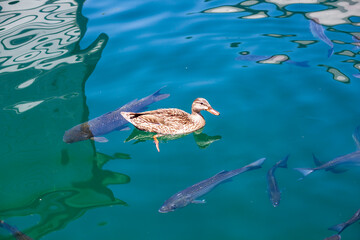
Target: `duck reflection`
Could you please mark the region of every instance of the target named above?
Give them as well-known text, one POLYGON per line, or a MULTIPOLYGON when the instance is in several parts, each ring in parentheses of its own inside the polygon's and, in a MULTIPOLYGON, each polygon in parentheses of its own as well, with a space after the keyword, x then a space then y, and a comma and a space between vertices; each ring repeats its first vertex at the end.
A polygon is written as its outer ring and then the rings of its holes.
MULTIPOLYGON (((214 142, 221 139, 221 136, 219 135, 214 136, 210 136, 202 132, 204 130, 202 129, 192 133, 195 141, 198 147, 202 149, 204 149, 211 145, 214 142)), ((135 127, 132 132, 127 138, 125 142, 135 141, 134 144, 135 144, 148 141, 148 140, 153 141, 156 134, 156 133, 147 132, 139 130, 135 127)), ((188 134, 166 135, 158 137, 159 142, 163 142, 164 143, 181 138, 190 134, 189 132, 188 134)))

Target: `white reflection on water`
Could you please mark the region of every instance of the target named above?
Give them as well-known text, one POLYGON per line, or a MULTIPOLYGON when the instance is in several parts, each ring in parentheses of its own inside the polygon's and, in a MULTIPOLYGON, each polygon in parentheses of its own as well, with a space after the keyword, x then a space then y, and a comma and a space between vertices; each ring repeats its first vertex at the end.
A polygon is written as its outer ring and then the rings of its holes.
POLYGON ((315 18, 319 19, 319 23, 323 25, 325 25, 332 26, 341 24, 348 23, 355 25, 357 25, 357 23, 352 23, 349 19, 350 17, 355 16, 360 16, 360 1, 355 1, 351 3, 350 2, 340 1, 336 1, 332 3, 328 3, 328 5, 332 5, 335 9, 329 9, 321 11, 309 13, 307 15, 308 18, 315 19, 315 18))
POLYGON ((67 100, 71 98, 76 97, 80 94, 79 93, 73 92, 63 95, 50 97, 40 100, 34 101, 22 101, 20 102, 6 107, 2 109, 7 110, 13 110, 18 114, 20 114, 32 109, 36 107, 42 103, 45 102, 57 99, 60 100, 67 100))
POLYGON ((268 64, 281 64, 281 63, 286 61, 289 60, 289 57, 285 55, 275 55, 270 58, 265 60, 260 61, 259 63, 268 64))
POLYGON ((245 11, 244 9, 236 7, 230 6, 222 6, 214 8, 213 8, 203 11, 206 13, 229 13, 240 12, 245 11))
POLYGON ((269 16, 264 12, 260 12, 255 14, 242 17, 242 18, 247 19, 255 19, 266 18, 269 16))
POLYGON ((78 8, 78 3, 71 0, 62 0, 51 3, 45 0, 38 1, 20 1, 15 4, 8 4, 8 2, 0 2, 0 6, 2 10, 0 14, 0 40, 2 44, 0 46, 1 58, 0 73, 7 72, 12 72, 29 68, 44 69, 50 69, 62 63, 71 63, 78 62, 77 58, 73 56, 67 57, 63 55, 68 53, 71 46, 79 41, 81 32, 76 20, 76 12, 78 8))
POLYGON ((40 101, 29 102, 25 102, 17 104, 13 107, 16 112, 18 113, 22 113, 31 109, 37 106, 43 102, 44 102, 44 100, 40 100, 40 101))
POLYGON ((33 84, 36 79, 37 78, 33 78, 31 79, 26 81, 20 84, 17 88, 19 89, 23 89, 27 87, 28 87, 33 84))
POLYGON ((293 4, 316 4, 321 3, 326 1, 324 0, 266 0, 266 2, 274 3, 280 7, 282 7, 293 4))

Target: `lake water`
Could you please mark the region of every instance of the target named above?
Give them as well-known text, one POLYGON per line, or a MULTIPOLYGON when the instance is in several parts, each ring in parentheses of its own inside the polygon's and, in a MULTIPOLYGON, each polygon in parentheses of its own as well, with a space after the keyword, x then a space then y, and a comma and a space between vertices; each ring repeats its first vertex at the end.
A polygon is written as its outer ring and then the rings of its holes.
MULTIPOLYGON (((360 1, 285 1, 281 0, 211 1, 162 1, 68 0, 0 1, 0 117, 1 121, 0 170, 0 218, 34 239, 54 240, 61 239, 208 239, 283 240, 323 239, 335 233, 327 228, 349 219, 360 207, 360 170, 357 166, 339 174, 319 170, 300 181, 301 174, 292 168, 314 166, 312 154, 324 162, 357 150, 351 134, 360 123, 360 45, 360 1), (212 141, 199 146, 191 134, 175 140, 160 142, 161 153, 157 152, 153 141, 126 141, 134 128, 130 125, 130 131, 115 131, 106 135, 107 144, 89 140, 69 144, 63 142, 64 132, 73 126, 113 110, 136 98, 148 96, 163 87, 161 92, 170 94, 169 98, 150 105, 149 109, 174 107, 189 111, 194 98, 203 97, 222 115, 216 116, 203 112, 207 123, 203 131, 212 141), (221 171, 239 168, 263 157, 267 158, 261 169, 241 174, 228 183, 221 185, 203 197, 207 204, 194 204, 163 215, 157 211, 165 200, 175 193, 221 171), (279 169, 275 172, 282 195, 280 205, 275 209, 268 198, 266 178, 267 170, 289 153, 288 169, 279 169), (316 28, 309 29, 311 18, 316 28)), ((360 239, 360 224, 353 224, 341 234, 344 240, 360 239)), ((13 239, 4 229, 0 229, 0 239, 13 239)))

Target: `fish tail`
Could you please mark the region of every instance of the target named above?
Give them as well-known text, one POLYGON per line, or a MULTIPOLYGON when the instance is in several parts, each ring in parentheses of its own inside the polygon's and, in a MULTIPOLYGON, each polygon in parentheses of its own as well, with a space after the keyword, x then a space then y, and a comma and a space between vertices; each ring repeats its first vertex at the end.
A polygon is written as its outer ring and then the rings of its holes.
POLYGON ((159 90, 152 94, 153 99, 154 97, 154 102, 156 102, 167 98, 171 95, 169 94, 161 94, 160 91, 164 88, 160 88, 159 90))
POLYGON ((333 226, 328 229, 331 230, 338 232, 339 235, 344 229, 345 229, 346 225, 345 223, 340 223, 342 224, 338 224, 333 226))
POLYGON ((303 174, 304 176, 304 177, 308 175, 314 171, 314 169, 310 168, 295 168, 295 170, 296 170, 303 174))
POLYGON ((261 168, 261 166, 266 159, 267 158, 262 158, 258 160, 254 162, 253 162, 250 164, 244 167, 247 168, 249 170, 260 168, 261 168))
POLYGON ((314 162, 316 166, 320 166, 324 164, 324 163, 317 158, 314 154, 312 154, 314 162))
POLYGON ((334 52, 334 48, 332 46, 328 51, 328 57, 331 57, 332 56, 334 52))
POLYGON ((278 163, 278 167, 285 168, 287 168, 287 163, 289 156, 288 154, 284 159, 279 162, 278 163))

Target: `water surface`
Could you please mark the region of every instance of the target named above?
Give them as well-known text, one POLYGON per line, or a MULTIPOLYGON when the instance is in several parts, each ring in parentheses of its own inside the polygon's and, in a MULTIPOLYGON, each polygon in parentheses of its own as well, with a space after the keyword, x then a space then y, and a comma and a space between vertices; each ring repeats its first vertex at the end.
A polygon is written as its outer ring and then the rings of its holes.
MULTIPOLYGON (((248 239, 323 239, 334 234, 326 228, 349 219, 359 207, 359 167, 343 173, 317 172, 298 182, 300 175, 292 167, 313 167, 312 153, 324 162, 356 150, 351 135, 360 122, 359 47, 353 37, 359 37, 360 3, 356 1, 285 1, 278 0, 258 1, 131 1, 95 0, 31 1, 20 0, 0 2, 0 83, 0 111, 2 140, 0 150, 0 218, 13 225, 34 239, 248 239), (152 141, 126 141, 134 131, 116 131, 106 135, 110 142, 98 143, 90 140, 69 144, 62 142, 63 133, 69 128, 117 108, 133 99, 144 97, 165 86, 162 92, 172 94, 169 98, 151 105, 150 109, 175 107, 190 111, 192 100, 204 96, 221 115, 217 117, 204 112, 207 123, 201 136, 212 136, 214 141, 206 145, 196 144, 204 139, 192 134, 173 140, 163 140, 158 154, 152 141), (239 168, 262 157, 267 158, 262 169, 237 176, 232 182, 221 185, 205 196, 207 203, 188 206, 175 212, 162 215, 157 211, 166 199, 178 191, 224 170, 239 168), (276 175, 283 199, 277 208, 273 208, 266 191, 266 173, 269 168, 289 153, 288 169, 277 170, 276 175), (328 58, 329 45, 311 33, 309 19, 317 19, 334 46, 334 54, 328 58)), ((342 232, 342 239, 357 239, 360 235, 358 223, 342 232)), ((0 239, 11 239, 6 231, 0 229, 0 239)))

